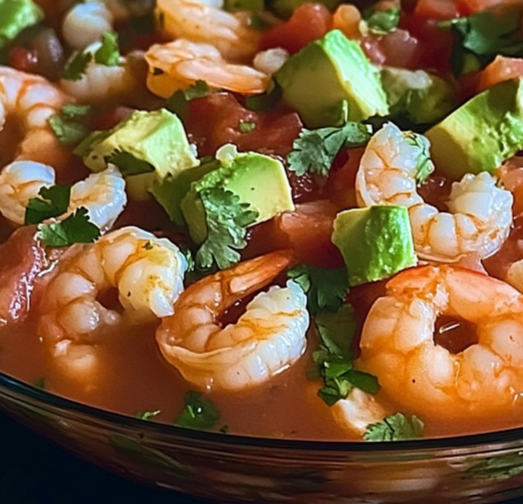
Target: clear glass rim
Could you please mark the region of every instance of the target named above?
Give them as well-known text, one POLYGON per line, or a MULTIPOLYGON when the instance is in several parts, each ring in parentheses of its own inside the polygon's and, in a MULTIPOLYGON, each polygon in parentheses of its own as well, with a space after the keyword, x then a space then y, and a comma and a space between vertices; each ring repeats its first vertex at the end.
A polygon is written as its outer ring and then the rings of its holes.
POLYGON ((224 434, 219 432, 194 430, 163 423, 147 421, 80 403, 51 393, 23 382, 0 371, 0 386, 27 399, 35 400, 44 406, 52 406, 74 413, 85 414, 94 418, 110 422, 119 427, 146 430, 151 433, 165 436, 171 435, 182 440, 196 440, 226 447, 239 446, 246 448, 297 451, 318 451, 338 453, 347 453, 410 452, 417 452, 435 450, 450 450, 458 448, 478 448, 484 447, 491 451, 493 446, 523 441, 523 427, 463 436, 389 442, 365 442, 286 439, 230 434, 224 434))

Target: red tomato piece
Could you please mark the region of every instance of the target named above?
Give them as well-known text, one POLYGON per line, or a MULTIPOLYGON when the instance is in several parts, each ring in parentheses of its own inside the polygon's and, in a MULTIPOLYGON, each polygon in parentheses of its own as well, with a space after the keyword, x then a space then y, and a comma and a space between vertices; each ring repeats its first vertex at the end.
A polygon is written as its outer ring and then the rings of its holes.
POLYGON ((522 0, 456 0, 457 5, 461 15, 465 16, 482 11, 486 9, 498 6, 513 5, 518 5, 522 0))
POLYGON ((509 58, 498 55, 493 62, 488 65, 484 70, 480 72, 477 84, 476 92, 478 93, 498 83, 518 77, 523 77, 523 59, 519 58, 509 58))
POLYGON ((123 106, 115 106, 108 110, 100 111, 100 113, 92 114, 97 118, 92 126, 96 130, 104 130, 113 128, 133 113, 135 109, 123 106))
POLYGON ((218 148, 227 143, 235 143, 240 151, 251 150, 258 150, 282 156, 286 156, 291 149, 293 142, 302 128, 302 123, 297 114, 276 112, 268 114, 258 113, 248 110, 241 106, 233 95, 229 93, 215 93, 203 98, 195 99, 190 102, 187 116, 184 122, 188 133, 197 144, 200 155, 214 155, 218 148), (241 124, 255 125, 253 130, 246 132, 240 131, 241 124))
POLYGON ((332 15, 324 5, 316 3, 307 3, 299 6, 288 21, 273 27, 263 34, 259 47, 263 50, 278 47, 282 47, 292 54, 297 52, 311 42, 320 38, 326 34, 332 27, 332 15))
POLYGON ((36 51, 27 49, 23 47, 19 46, 15 46, 10 49, 9 54, 9 65, 18 70, 26 72, 34 72, 38 65, 38 57, 36 51))
POLYGON ((375 63, 404 68, 413 69, 419 68, 420 64, 420 44, 417 38, 413 37, 409 32, 403 29, 396 29, 385 35, 367 34, 362 41, 362 47, 369 59, 375 63))
POLYGON ((7 323, 23 319, 26 315, 30 306, 30 298, 39 273, 43 270, 47 262, 45 251, 35 236, 36 226, 24 226, 15 231, 6 242, 0 245, 0 321, 7 323))
POLYGON ((296 255, 297 263, 308 263, 320 267, 339 267, 344 264, 340 252, 331 240, 334 219, 337 213, 337 207, 327 200, 322 200, 296 205, 295 212, 285 212, 276 218, 276 226, 287 236, 296 255))
POLYGON ((451 19, 459 16, 458 6, 454 0, 418 0, 418 1, 414 10, 414 16, 421 18, 440 20, 438 21, 451 19))

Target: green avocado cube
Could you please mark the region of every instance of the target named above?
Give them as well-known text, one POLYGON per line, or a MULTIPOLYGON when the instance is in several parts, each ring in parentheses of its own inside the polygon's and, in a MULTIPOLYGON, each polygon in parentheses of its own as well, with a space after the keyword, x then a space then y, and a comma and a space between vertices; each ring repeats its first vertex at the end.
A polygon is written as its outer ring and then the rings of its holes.
POLYGON ((132 191, 131 195, 138 199, 145 199, 156 181, 161 180, 168 176, 175 176, 182 172, 199 164, 194 151, 188 140, 181 120, 173 113, 165 109, 152 111, 136 111, 111 130, 94 132, 77 147, 75 152, 81 155, 87 167, 96 172, 104 170, 109 162, 115 164, 127 179, 128 188, 132 191))
POLYGON ((507 159, 523 148, 523 77, 500 83, 475 96, 425 133, 431 144, 430 151, 437 170, 454 179, 459 179, 467 173, 493 172, 507 159))
POLYGON ((281 88, 284 101, 298 112, 308 128, 315 128, 340 125, 346 121, 361 121, 375 115, 386 116, 389 110, 386 96, 382 86, 378 69, 372 65, 357 42, 348 39, 338 30, 332 30, 323 37, 305 46, 302 50, 290 57, 275 74, 275 79, 281 88), (346 113, 348 104, 348 118, 346 113))
POLYGON ((413 266, 417 263, 408 211, 406 207, 392 206, 375 206, 359 209, 352 209, 338 213, 335 219, 332 241, 339 249, 345 261, 350 287, 387 278, 404 269, 413 266))
POLYGON ((228 144, 218 150, 216 156, 221 163, 220 167, 206 174, 198 181, 193 183, 190 190, 182 201, 181 207, 192 238, 198 244, 203 242, 207 235, 207 230, 205 210, 200 197, 200 192, 206 189, 215 188, 223 188, 233 192, 239 197, 240 203, 248 203, 257 214, 257 218, 253 224, 264 222, 285 211, 294 210, 291 189, 283 164, 278 160, 272 157, 253 152, 238 153, 235 146, 228 144))
POLYGON ((11 42, 26 28, 35 25, 44 19, 44 10, 32 0, 0 0, 0 49, 4 48, 11 42))

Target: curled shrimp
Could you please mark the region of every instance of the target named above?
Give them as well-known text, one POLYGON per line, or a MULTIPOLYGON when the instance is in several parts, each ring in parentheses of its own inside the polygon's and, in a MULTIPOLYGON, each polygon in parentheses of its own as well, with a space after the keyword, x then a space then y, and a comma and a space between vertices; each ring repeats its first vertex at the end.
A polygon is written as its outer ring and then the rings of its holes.
POLYGON ((44 343, 50 347, 52 355, 60 360, 63 365, 74 372, 90 371, 96 360, 95 351, 97 332, 105 327, 119 323, 125 315, 127 320, 146 322, 173 314, 173 304, 183 290, 183 279, 188 263, 178 248, 167 239, 159 239, 152 234, 135 227, 125 227, 105 235, 95 243, 86 246, 82 244, 73 245, 60 260, 48 283, 39 308, 38 332, 44 343), (116 289, 123 313, 105 307, 98 299, 110 289, 116 289))
POLYGON ((289 254, 282 252, 275 252, 241 263, 234 267, 206 277, 190 286, 181 295, 174 307, 174 315, 163 320, 156 337, 161 351, 168 362, 178 369, 185 379, 202 388, 214 386, 223 389, 241 389, 262 383, 291 366, 306 350, 306 332, 309 322, 305 295, 299 286, 290 280, 284 288, 273 286, 266 292, 258 294, 247 306, 245 312, 236 323, 223 327, 219 322, 220 316, 238 300, 260 289, 274 279, 290 262, 289 254))
POLYGON ((377 375, 384 392, 412 413, 437 419, 455 418, 481 421, 510 414, 523 395, 523 295, 506 283, 485 275, 447 265, 437 267, 431 266, 419 267, 404 271, 388 282, 386 296, 379 298, 371 308, 363 327, 360 344, 361 354, 355 364, 358 368, 377 375), (469 334, 472 344, 460 351, 452 352, 434 341, 436 319, 442 314, 474 325, 476 343, 469 334))
POLYGON ((19 121, 23 131, 23 138, 18 147, 16 154, 16 159, 23 160, 27 159, 53 165, 62 164, 68 155, 58 141, 48 123, 48 119, 53 115, 59 113, 61 107, 71 101, 71 99, 43 77, 26 73, 6 67, 0 67, 0 128, 4 128, 8 115, 19 121))
POLYGON ((230 13, 221 9, 223 2, 216 2, 189 0, 157 0, 156 14, 159 21, 160 29, 164 34, 173 39, 185 39, 193 42, 211 44, 220 52, 223 57, 233 61, 250 59, 257 49, 261 34, 249 26, 249 13, 230 13))
MULTIPOLYGON (((109 229, 125 207, 127 200, 125 190, 125 182, 118 169, 111 165, 107 169, 101 172, 92 174, 83 181, 79 181, 72 186, 69 207, 64 217, 79 207, 86 207, 90 221, 103 230, 109 229)), ((39 192, 42 188, 51 186, 55 184, 55 170, 51 167, 40 163, 29 161, 16 161, 5 167, 0 174, 0 213, 14 224, 24 225, 27 205, 30 199, 38 197, 39 192)))
POLYGON ((155 94, 167 98, 180 89, 184 89, 198 80, 203 80, 211 87, 247 94, 262 93, 266 89, 269 79, 268 75, 246 65, 228 63, 214 46, 208 43, 194 42, 183 39, 179 39, 171 43, 154 45, 144 54, 149 67, 147 79, 147 87, 155 94))
POLYGON ((455 262, 468 253, 475 253, 482 258, 489 256, 499 250, 509 233, 512 222, 512 207, 513 197, 510 192, 496 186, 496 179, 487 172, 482 172, 476 175, 466 174, 461 181, 453 184, 448 204, 450 213, 440 211, 435 207, 425 203, 416 190, 417 179, 420 168, 430 172, 434 168, 428 156, 429 141, 424 137, 410 132, 401 132, 393 123, 388 123, 372 137, 362 157, 356 180, 356 191, 359 206, 368 206, 384 204, 407 206, 409 213, 415 249, 419 256, 426 259, 444 262, 455 262))

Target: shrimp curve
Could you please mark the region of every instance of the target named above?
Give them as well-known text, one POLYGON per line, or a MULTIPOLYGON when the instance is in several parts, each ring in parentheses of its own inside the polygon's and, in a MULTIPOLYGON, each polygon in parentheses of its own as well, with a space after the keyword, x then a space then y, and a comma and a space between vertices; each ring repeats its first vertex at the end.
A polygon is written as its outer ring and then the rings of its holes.
POLYGON ((417 267, 400 273, 388 282, 386 296, 379 298, 371 308, 363 327, 360 344, 361 354, 355 363, 358 368, 377 375, 383 391, 399 404, 422 417, 428 415, 436 419, 466 418, 470 420, 479 420, 502 416, 510 412, 523 395, 523 295, 506 283, 479 273, 446 265, 417 267), (439 315, 445 315, 474 324, 477 341, 455 354, 434 341, 435 323, 439 315))
POLYGON ((156 335, 161 352, 169 363, 178 369, 185 379, 202 388, 241 389, 259 384, 290 367, 306 350, 306 332, 309 322, 305 295, 297 283, 289 281, 286 287, 273 286, 266 292, 259 293, 247 306, 245 312, 236 323, 222 327, 217 319, 237 301, 265 286, 290 264, 291 258, 288 252, 278 251, 240 263, 234 267, 206 277, 190 286, 181 295, 174 307, 174 315, 164 319, 156 335))
MULTIPOLYGON (((107 169, 101 172, 92 174, 84 180, 76 183, 72 186, 69 207, 65 217, 79 207, 83 207, 87 209, 90 221, 102 230, 109 229, 125 207, 127 200, 125 189, 125 181, 117 168, 110 164, 107 169)), ((9 220, 18 225, 24 225, 26 208, 30 199, 36 198, 43 187, 49 187, 55 184, 55 172, 53 168, 44 164, 31 161, 15 161, 7 166, 0 174, 0 213, 9 220)))
POLYGON ((428 171, 433 171, 433 165, 428 156, 429 142, 424 136, 409 132, 401 132, 393 123, 388 123, 372 137, 362 157, 356 180, 356 193, 359 206, 386 205, 399 205, 408 207, 416 253, 422 258, 443 262, 455 262, 468 253, 476 252, 481 259, 491 255, 498 250, 508 236, 512 222, 512 209, 513 197, 510 192, 496 186, 496 179, 488 173, 466 174, 461 181, 453 184, 448 205, 451 213, 443 212, 423 201, 416 191, 417 176, 421 165, 428 171))

